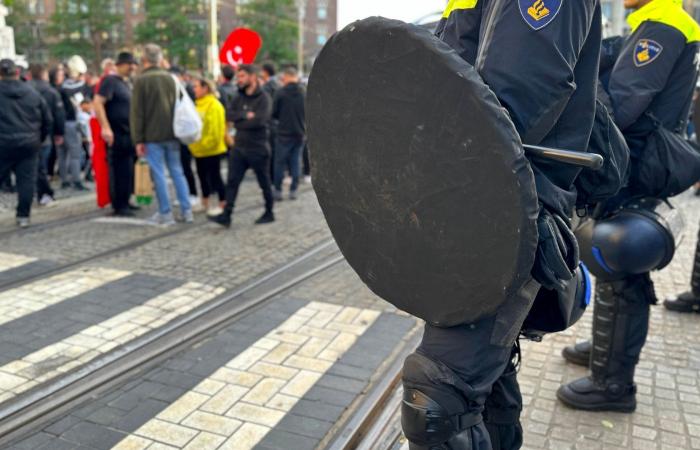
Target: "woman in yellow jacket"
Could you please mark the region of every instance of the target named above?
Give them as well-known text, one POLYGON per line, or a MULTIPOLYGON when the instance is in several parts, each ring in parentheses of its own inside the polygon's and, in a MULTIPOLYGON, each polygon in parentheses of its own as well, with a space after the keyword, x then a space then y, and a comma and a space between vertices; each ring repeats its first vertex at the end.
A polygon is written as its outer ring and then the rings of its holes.
POLYGON ((209 197, 213 192, 217 193, 221 209, 225 202, 225 187, 221 175, 220 164, 221 156, 226 153, 227 148, 225 142, 226 126, 225 109, 216 96, 217 91, 213 83, 205 79, 197 79, 194 84, 194 88, 196 108, 202 119, 203 127, 201 139, 188 147, 195 158, 197 171, 202 191, 202 205, 206 211, 209 207, 209 197))

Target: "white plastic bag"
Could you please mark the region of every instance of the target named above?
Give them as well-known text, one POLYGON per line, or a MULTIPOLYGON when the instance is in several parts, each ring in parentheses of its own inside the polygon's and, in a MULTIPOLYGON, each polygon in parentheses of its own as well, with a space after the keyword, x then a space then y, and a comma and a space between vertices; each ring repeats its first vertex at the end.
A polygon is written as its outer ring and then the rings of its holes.
POLYGON ((173 126, 174 134, 183 144, 188 145, 198 141, 201 139, 203 124, 200 116, 196 110, 195 105, 178 79, 173 77, 176 84, 177 93, 174 114, 173 126))

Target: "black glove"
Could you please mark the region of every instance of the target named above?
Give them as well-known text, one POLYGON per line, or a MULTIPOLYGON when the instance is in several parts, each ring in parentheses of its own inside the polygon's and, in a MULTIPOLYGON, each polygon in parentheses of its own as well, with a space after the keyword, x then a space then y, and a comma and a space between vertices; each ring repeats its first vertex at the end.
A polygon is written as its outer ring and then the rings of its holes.
POLYGON ((542 207, 537 222, 539 239, 534 266, 532 270, 533 277, 546 289, 562 291, 566 288, 567 282, 572 279, 579 264, 579 249, 577 241, 567 221, 557 214, 553 214, 542 207))

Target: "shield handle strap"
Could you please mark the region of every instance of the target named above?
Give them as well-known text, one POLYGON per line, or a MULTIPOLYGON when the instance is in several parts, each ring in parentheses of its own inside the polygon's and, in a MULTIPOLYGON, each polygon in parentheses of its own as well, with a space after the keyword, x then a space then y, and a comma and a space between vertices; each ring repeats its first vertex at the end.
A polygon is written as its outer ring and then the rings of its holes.
POLYGON ((587 168, 593 170, 600 170, 604 164, 604 160, 602 156, 598 154, 557 149, 545 147, 524 144, 523 146, 528 156, 538 158, 544 159, 570 165, 587 168))

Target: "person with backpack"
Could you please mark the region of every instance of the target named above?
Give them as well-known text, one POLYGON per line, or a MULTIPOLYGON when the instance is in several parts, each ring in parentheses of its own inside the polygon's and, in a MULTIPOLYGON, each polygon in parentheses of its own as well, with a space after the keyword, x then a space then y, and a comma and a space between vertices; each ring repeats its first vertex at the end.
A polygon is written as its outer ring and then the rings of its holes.
POLYGON ((130 132, 138 157, 146 157, 152 176, 159 210, 150 218, 153 225, 170 226, 176 223, 171 207, 165 171, 166 165, 173 181, 180 206, 183 221, 190 224, 194 220, 189 197, 189 191, 180 160, 180 145, 174 131, 175 110, 178 97, 182 98, 182 91, 171 74, 161 68, 163 57, 161 48, 153 43, 144 46, 141 64, 143 71, 134 83, 130 109, 130 132))

